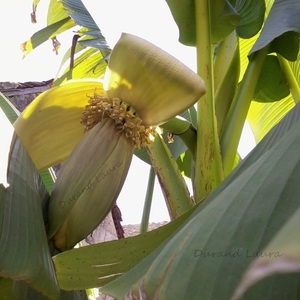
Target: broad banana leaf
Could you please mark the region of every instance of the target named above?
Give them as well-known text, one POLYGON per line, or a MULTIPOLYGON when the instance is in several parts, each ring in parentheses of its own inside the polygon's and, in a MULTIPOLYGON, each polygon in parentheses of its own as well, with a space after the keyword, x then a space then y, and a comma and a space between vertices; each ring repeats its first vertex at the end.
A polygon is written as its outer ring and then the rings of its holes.
POLYGON ((279 53, 284 57, 289 60, 296 60, 299 50, 299 40, 300 26, 298 17, 300 10, 300 4, 298 0, 275 0, 273 5, 264 24, 262 31, 259 37, 251 50, 250 55, 255 52, 259 50, 272 43, 270 51, 279 53))
MULTIPOLYGON (((0 107, 3 111, 10 122, 12 124, 15 122, 20 114, 19 112, 5 96, 1 93, 0 94, 0 107)), ((55 175, 53 170, 54 169, 50 168, 39 173, 49 193, 52 191, 53 185, 55 179, 55 175)))
MULTIPOLYGON (((296 113, 285 122, 280 123, 262 142, 262 146, 258 145, 259 151, 254 150, 228 179, 223 182, 216 191, 207 198, 197 209, 181 229, 171 238, 160 252, 151 260, 144 261, 127 274, 101 289, 104 292, 118 298, 124 297, 127 293, 127 297, 137 297, 141 294, 148 298, 171 299, 230 299, 234 292, 243 273, 253 260, 260 255, 266 246, 299 207, 298 194, 300 174, 299 162, 300 140, 300 131, 299 106, 296 113), (141 270, 144 275, 137 280, 134 276, 134 270, 141 270), (282 136, 281 130, 286 133, 282 136), (275 137, 279 134, 278 141, 275 137)), ((243 299, 288 299, 297 294, 300 278, 299 273, 292 276, 273 277, 254 287, 246 293, 243 299)))
POLYGON ((240 284, 237 288, 233 299, 238 299, 249 289, 255 284, 260 281, 265 281, 265 279, 271 276, 274 278, 274 276, 284 274, 286 278, 288 274, 292 275, 289 277, 297 277, 297 273, 300 274, 300 242, 299 237, 300 215, 300 208, 298 208, 291 218, 287 222, 272 241, 267 246, 257 257, 249 267, 244 275, 240 284))
MULTIPOLYGON (((291 44, 286 41, 285 36, 279 36, 291 30, 299 34, 300 30, 298 19, 298 15, 300 10, 299 2, 291 0, 287 1, 278 0, 274 2, 274 6, 272 0, 267 1, 267 12, 270 10, 269 16, 260 35, 251 40, 241 40, 240 45, 241 54, 246 54, 247 52, 251 54, 270 42, 272 42, 270 51, 274 51, 286 56, 290 59, 295 59, 294 53, 298 53, 299 47, 299 36, 295 45, 290 47, 291 44), (289 52, 292 48, 295 49, 291 55, 289 52), (257 37, 257 42, 252 46, 257 37)), ((262 103, 252 102, 247 118, 252 129, 257 142, 261 141, 268 131, 281 120, 292 107, 299 101, 300 97, 299 88, 293 89, 293 86, 299 85, 300 81, 299 72, 299 59, 294 62, 287 61, 283 58, 279 58, 280 66, 289 85, 292 93, 279 101, 272 103, 262 103)), ((241 63, 242 68, 241 73, 247 64, 247 59, 245 55, 241 55, 242 60, 241 63)), ((273 84, 272 87, 277 89, 278 85, 273 84)), ((273 93, 276 94, 278 90, 274 90, 273 93)))
MULTIPOLYGON (((4 191, 2 187, 1 207, 0 242, 1 243, 0 254, 0 276, 25 281, 32 287, 42 294, 50 298, 57 298, 59 294, 59 290, 48 246, 45 227, 43 217, 43 205, 49 196, 44 185, 26 151, 19 139, 15 136, 12 142, 9 158, 9 163, 7 177, 7 181, 9 185, 4 191)), ((11 294, 14 295, 14 287, 11 294)))
MULTIPOLYGON (((55 299, 59 296, 61 300, 86 300, 87 296, 85 291, 69 291, 71 292, 60 291, 57 285, 51 258, 46 237, 44 221, 46 216, 48 194, 40 179, 41 178, 46 185, 49 193, 52 189, 54 172, 50 169, 40 172, 40 177, 34 168, 32 163, 19 140, 15 138, 15 149, 19 154, 9 161, 10 170, 9 175, 13 180, 8 179, 8 184, 11 185, 6 188, 0 183, 0 208, 1 220, 4 220, 0 228, 1 251, 0 255, 1 275, 10 277, 1 277, 0 281, 1 299, 19 299, 23 298, 36 300, 55 299), (12 239, 14 235, 18 239, 12 239), (8 210, 9 205, 11 209, 8 210)), ((4 95, 0 93, 0 108, 4 111, 1 115, 1 121, 5 121, 7 116, 6 127, 2 122, 1 125, 3 135, 1 141, 1 151, 4 151, 5 140, 12 138, 9 134, 9 125, 13 133, 13 128, 11 125, 17 118, 20 114, 17 110, 4 95)), ((8 157, 2 153, 1 159, 7 159, 8 157)), ((1 162, 2 167, 6 166, 5 162, 1 162)))
POLYGON ((134 266, 145 258, 155 249, 165 242, 187 219, 191 214, 194 208, 177 219, 159 228, 141 235, 119 240, 87 246, 81 248, 69 250, 59 254, 53 257, 54 264, 58 281, 61 288, 68 290, 83 288, 83 289, 102 286, 130 270, 134 266))
MULTIPOLYGON (((264 0, 258 0, 253 1, 247 0, 219 0, 217 1, 210 1, 211 17, 211 41, 214 43, 218 43, 236 29, 237 34, 244 38, 248 38, 257 33, 262 25, 265 9, 264 0)), ((195 0, 191 0, 183 2, 179 0, 167 0, 170 9, 174 19, 179 29, 180 34, 179 41, 183 44, 191 46, 196 46, 196 26, 200 24, 201 20, 196 21, 195 6, 195 0)))

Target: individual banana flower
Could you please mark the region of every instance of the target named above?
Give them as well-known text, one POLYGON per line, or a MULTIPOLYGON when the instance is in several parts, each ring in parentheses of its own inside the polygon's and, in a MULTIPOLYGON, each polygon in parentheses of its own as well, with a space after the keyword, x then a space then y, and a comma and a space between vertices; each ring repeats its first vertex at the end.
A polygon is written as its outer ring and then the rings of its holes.
POLYGON ((124 183, 131 161, 134 149, 147 145, 154 134, 154 128, 189 108, 205 93, 204 83, 200 77, 179 61, 154 45, 138 37, 124 33, 111 53, 104 82, 88 80, 72 81, 44 92, 31 103, 14 124, 17 133, 27 149, 38 170, 64 162, 52 191, 49 208, 49 238, 53 239, 57 248, 63 250, 70 249, 98 226, 113 206, 124 183))

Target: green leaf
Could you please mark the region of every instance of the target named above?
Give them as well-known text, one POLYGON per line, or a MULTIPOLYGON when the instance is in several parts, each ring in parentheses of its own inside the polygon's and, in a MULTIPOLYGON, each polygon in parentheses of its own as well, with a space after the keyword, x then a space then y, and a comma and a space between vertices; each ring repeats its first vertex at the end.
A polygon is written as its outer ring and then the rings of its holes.
POLYGON ((275 0, 261 33, 255 44, 251 50, 250 54, 251 54, 263 48, 269 44, 277 38, 275 48, 270 50, 276 51, 286 58, 290 60, 296 60, 299 49, 299 41, 300 25, 299 21, 300 7, 300 2, 297 0, 275 0), (292 41, 292 43, 285 43, 288 41, 292 41))
POLYGON ((262 26, 264 20, 265 8, 265 0, 228 0, 241 17, 240 21, 236 29, 236 32, 239 37, 247 39, 253 36, 258 33, 262 26))
POLYGON ((264 63, 264 65, 257 83, 256 88, 254 95, 254 101, 261 102, 273 102, 278 101, 288 96, 290 92, 288 84, 281 70, 279 62, 277 57, 273 55, 268 55, 264 63))
POLYGON ((70 0, 60 1, 51 0, 48 11, 48 26, 35 33, 30 39, 22 44, 22 48, 24 53, 24 57, 28 55, 31 51, 46 41, 77 25, 84 27, 79 32, 81 36, 88 37, 91 41, 89 45, 101 50, 110 51, 105 39, 97 25, 88 11, 80 0, 75 2, 70 0))
MULTIPOLYGON (((289 267, 289 262, 299 255, 297 251, 299 244, 299 240, 296 236, 294 239, 292 234, 298 232, 298 227, 294 227, 295 222, 299 222, 294 219, 299 217, 299 207, 296 212, 288 222, 287 222, 270 243, 262 252, 265 253, 275 252, 274 255, 258 258, 250 265, 243 277, 243 279, 236 290, 236 297, 237 297, 252 285, 268 276, 273 276, 280 273, 282 273, 286 270, 281 268, 281 272, 278 267, 288 264, 289 267), (279 252, 280 257, 278 257, 277 252, 279 252)), ((280 142, 281 138, 292 128, 295 123, 300 120, 300 104, 297 104, 285 117, 278 125, 271 129, 267 136, 261 141, 251 153, 249 158, 243 162, 244 166, 250 165, 264 153, 280 142)), ((236 173, 235 170, 231 176, 235 177, 239 175, 238 167, 236 173)), ((297 268, 297 263, 292 265, 297 268)))
POLYGON ((71 28, 75 26, 75 24, 73 20, 69 17, 68 17, 64 19, 56 22, 40 30, 32 35, 30 39, 22 44, 22 49, 24 53, 24 57, 28 55, 31 51, 46 41, 71 28))
MULTIPOLYGON (((6 97, 1 93, 0 94, 0 107, 3 111, 10 122, 12 124, 16 121, 20 113, 6 97)), ((55 179, 55 175, 53 169, 49 168, 40 172, 40 175, 49 193, 51 193, 55 179)))
POLYGON ((86 8, 81 0, 74 1, 70 0, 62 0, 63 5, 69 14, 76 24, 83 27, 84 31, 81 30, 80 32, 85 35, 93 38, 94 42, 94 46, 97 45, 95 48, 102 50, 110 50, 109 46, 108 46, 106 41, 99 28, 86 8), (97 43, 96 45, 95 40, 97 43))
POLYGON ((179 168, 182 174, 187 177, 190 178, 192 177, 192 168, 194 164, 194 162, 190 151, 188 149, 187 151, 183 153, 178 157, 177 162, 179 168))
POLYGON ((250 125, 256 141, 257 142, 261 141, 268 132, 285 116, 288 111, 293 108, 295 104, 291 96, 290 96, 277 102, 270 103, 266 103, 252 102, 248 114, 247 119, 250 125))
POLYGON ((0 251, 0 276, 26 281, 32 287, 49 298, 57 298, 59 293, 54 270, 49 252, 44 223, 43 219, 42 204, 48 195, 39 175, 19 139, 14 137, 11 148, 7 179, 9 186, 7 187, 4 201, 1 201, 1 207, 0 242, 1 246, 0 251))
POLYGON ((175 21, 179 29, 179 40, 182 44, 190 46, 196 46, 196 34, 195 11, 195 1, 193 0, 179 1, 181 0, 166 0, 175 21))
POLYGON ((211 1, 210 8, 211 17, 210 15, 211 31, 211 43, 219 43, 233 31, 235 30, 240 20, 240 15, 232 5, 226 0, 217 0, 211 1))
MULTIPOLYGON (((99 78, 104 75, 106 68, 107 64, 102 55, 101 52, 96 49, 92 48, 85 51, 74 60, 74 65, 71 70, 69 66, 61 76, 55 79, 53 85, 56 86, 62 84, 64 81, 72 79, 91 78, 95 78, 95 79, 99 78)), ((67 51, 66 57, 70 58, 70 51, 67 51)))
MULTIPOLYGON (((196 31, 195 0, 184 1, 176 0, 166 0, 175 21, 179 29, 180 36, 179 41, 183 44, 190 46, 196 46, 196 31)), ((215 1, 210 1, 211 3, 210 7, 211 11, 211 38, 213 43, 219 42, 234 30, 239 20, 239 15, 227 0, 219 0, 215 1)))
MULTIPOLYGON (((242 279, 236 291, 234 299, 238 299, 256 283, 268 277, 280 274, 300 273, 300 241, 299 237, 300 215, 300 211, 299 207, 294 214, 287 222, 275 237, 253 262, 247 270, 242 279)), ((295 295, 291 293, 291 298, 295 295)))
POLYGON ((133 237, 129 237, 125 239, 92 245, 66 251, 53 257, 54 264, 58 281, 61 288, 66 290, 79 289, 84 289, 102 286, 126 272, 143 259, 174 233, 178 228, 190 216, 191 210, 177 219, 155 230, 133 237))
MULTIPOLYGON (((274 126, 262 140, 256 146, 248 155, 247 158, 241 161, 237 168, 234 169, 227 178, 227 182, 229 182, 236 178, 250 166, 258 160, 261 156, 267 152, 273 147, 279 143, 284 136, 300 119, 300 104, 298 104, 293 108, 291 109, 283 119, 279 122, 277 126, 274 126)), ((218 188, 218 192, 219 192, 228 185, 224 184, 218 188)))
POLYGON ((48 11, 47 20, 47 24, 48 26, 66 18, 70 17, 64 8, 64 7, 61 1, 53 0, 51 0, 49 4, 48 11))
POLYGON ((270 53, 275 52, 282 55, 284 57, 290 61, 296 61, 298 55, 299 49, 299 34, 294 32, 287 32, 276 38, 272 41, 272 42, 270 46, 270 53))
MULTIPOLYGON (((48 300, 49 298, 42 295, 33 289, 28 286, 25 282, 21 281, 14 281, 14 283, 12 293, 10 298, 8 299, 20 299, 41 300, 48 300)), ((85 290, 77 291, 67 291, 61 290, 60 293, 58 300, 88 300, 87 293, 85 290)))
MULTIPOLYGON (((241 275, 255 258, 255 253, 260 253, 299 206, 298 195, 300 175, 300 134, 298 121, 279 143, 274 146, 230 182, 225 181, 219 189, 205 200, 203 204, 199 206, 186 224, 170 240, 148 268, 146 274, 127 290, 131 296, 137 296, 141 293, 148 298, 171 299, 230 299, 241 275)), ((291 299, 284 296, 298 293, 299 275, 294 278, 287 278, 277 277, 261 285, 250 290, 246 295, 245 299, 291 299)), ((111 295, 119 295, 116 287, 116 293, 111 295)))
POLYGON ((7 118, 10 122, 11 124, 14 123, 20 114, 20 113, 13 105, 5 96, 5 95, 0 92, 0 106, 1 108, 5 114, 7 118))

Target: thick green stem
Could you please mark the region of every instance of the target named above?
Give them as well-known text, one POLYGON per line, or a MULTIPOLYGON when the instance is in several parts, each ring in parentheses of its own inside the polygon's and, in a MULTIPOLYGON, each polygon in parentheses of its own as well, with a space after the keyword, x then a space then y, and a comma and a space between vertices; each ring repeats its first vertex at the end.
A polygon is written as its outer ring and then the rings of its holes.
POLYGON ((213 47, 211 42, 210 21, 210 0, 196 0, 195 5, 196 21, 197 61, 197 68, 199 76, 205 81, 206 87, 206 95, 198 102, 197 109, 198 128, 197 133, 197 152, 195 176, 194 189, 195 187, 195 198, 197 202, 202 201, 206 195, 216 188, 223 179, 223 172, 218 133, 215 113, 214 92, 213 59, 213 47))
POLYGON ((159 134, 157 134, 154 141, 147 146, 147 150, 153 167, 155 171, 163 192, 166 203, 171 220, 175 219, 191 208, 194 204, 191 198, 187 187, 176 162, 172 156, 170 151, 165 143, 159 134))
POLYGON ((268 46, 253 54, 250 60, 242 81, 239 87, 225 121, 224 129, 221 136, 221 143, 224 171, 226 176, 232 171, 235 157, 237 152, 238 145, 242 131, 253 96, 260 73, 268 51, 268 46))
POLYGON ((147 232, 148 228, 150 214, 152 202, 154 186, 155 184, 155 172, 153 168, 151 166, 149 174, 148 183, 143 211, 142 219, 140 227, 140 233, 144 233, 147 232))
POLYGON ((281 55, 277 54, 278 59, 282 70, 288 83, 291 93, 296 104, 297 103, 300 101, 300 88, 296 78, 295 77, 290 65, 288 61, 284 58, 281 55))

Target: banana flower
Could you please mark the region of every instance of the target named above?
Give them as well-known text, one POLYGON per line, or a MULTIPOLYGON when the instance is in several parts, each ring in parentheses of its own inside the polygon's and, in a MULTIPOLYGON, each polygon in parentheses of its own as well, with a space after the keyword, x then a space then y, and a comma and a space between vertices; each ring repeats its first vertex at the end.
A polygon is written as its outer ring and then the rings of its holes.
POLYGON ((49 225, 48 236, 53 240, 56 247, 61 250, 70 249, 98 226, 112 208, 121 190, 129 169, 134 149, 142 147, 149 143, 155 127, 184 111, 195 103, 205 92, 204 84, 201 78, 186 66, 172 56, 145 40, 132 35, 123 33, 111 53, 104 81, 86 80, 71 81, 58 87, 54 87, 38 96, 26 109, 14 124, 16 132, 22 141, 38 170, 44 169, 63 162, 52 192, 49 207, 49 225))

